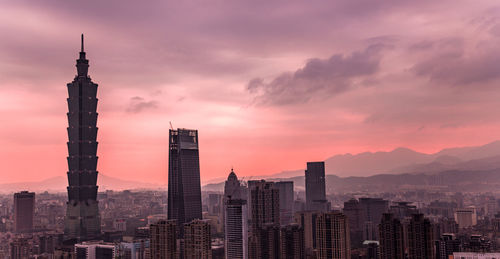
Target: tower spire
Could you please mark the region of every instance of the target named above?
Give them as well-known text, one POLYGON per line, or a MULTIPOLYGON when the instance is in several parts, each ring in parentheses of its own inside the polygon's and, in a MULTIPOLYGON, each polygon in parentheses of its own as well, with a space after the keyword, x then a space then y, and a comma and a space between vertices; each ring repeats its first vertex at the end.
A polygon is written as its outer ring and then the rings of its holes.
POLYGON ((82 32, 81 37, 81 52, 84 52, 84 35, 82 32))

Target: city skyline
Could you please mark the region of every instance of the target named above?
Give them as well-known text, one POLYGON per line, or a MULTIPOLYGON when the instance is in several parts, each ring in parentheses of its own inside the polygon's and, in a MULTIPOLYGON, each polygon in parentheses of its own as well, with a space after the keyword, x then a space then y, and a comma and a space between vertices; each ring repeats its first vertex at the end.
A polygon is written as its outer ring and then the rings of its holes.
POLYGON ((57 4, 25 3, 1 3, 0 16, 6 26, 0 28, 5 40, 0 45, 0 114, 8 124, 0 130, 2 166, 6 173, 2 183, 41 180, 65 174, 65 154, 65 102, 66 90, 62 86, 71 70, 79 32, 84 32, 92 49, 90 57, 95 68, 93 76, 102 86, 98 98, 109 100, 97 109, 100 114, 100 152, 99 171, 106 175, 131 180, 147 179, 151 182, 167 182, 167 150, 169 121, 175 126, 200 129, 201 179, 223 178, 233 165, 241 176, 264 175, 302 168, 306 161, 323 160, 335 154, 393 149, 402 146, 429 153, 447 147, 478 145, 500 139, 500 113, 496 103, 500 93, 494 89, 499 80, 497 50, 499 39, 496 3, 488 0, 472 6, 463 1, 453 1, 454 11, 449 10, 450 1, 409 3, 386 1, 376 4, 365 2, 357 4, 341 1, 336 4, 289 3, 285 9, 279 2, 250 6, 246 3, 217 3, 206 8, 196 19, 184 19, 195 3, 153 3, 149 5, 126 3, 117 10, 112 2, 87 5, 76 3, 57 4), (40 136, 33 136, 31 127, 37 128, 40 136), (27 156, 31 163, 21 163, 27 156), (115 15, 104 15, 112 10, 115 15))

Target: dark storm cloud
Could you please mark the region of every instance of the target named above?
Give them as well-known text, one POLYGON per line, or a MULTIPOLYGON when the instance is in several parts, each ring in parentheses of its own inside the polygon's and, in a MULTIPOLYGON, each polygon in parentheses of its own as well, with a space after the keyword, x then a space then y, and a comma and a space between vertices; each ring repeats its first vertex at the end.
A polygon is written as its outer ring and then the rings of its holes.
POLYGON ((473 84, 479 84, 500 78, 500 50, 486 46, 482 46, 479 42, 474 48, 467 49, 463 39, 459 38, 440 40, 433 42, 429 42, 421 46, 425 46, 426 50, 431 52, 431 55, 414 65, 412 71, 418 76, 429 78, 432 83, 443 86, 465 86, 473 84))
POLYGON ((262 104, 281 105, 304 103, 312 99, 317 98, 323 99, 334 96, 349 90, 354 86, 354 80, 363 77, 373 75, 378 71, 381 58, 381 50, 387 47, 387 45, 378 44, 374 44, 361 51, 354 52, 349 55, 336 54, 327 59, 323 59, 315 58, 308 60, 305 66, 293 72, 285 72, 268 82, 260 78, 255 78, 250 81, 247 86, 247 90, 251 93, 257 93, 257 102, 262 104))

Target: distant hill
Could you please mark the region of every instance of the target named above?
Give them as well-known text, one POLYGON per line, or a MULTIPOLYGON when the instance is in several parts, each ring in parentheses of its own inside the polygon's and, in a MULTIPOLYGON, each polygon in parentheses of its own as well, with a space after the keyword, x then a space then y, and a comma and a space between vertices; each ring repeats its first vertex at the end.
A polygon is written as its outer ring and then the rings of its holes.
MULTIPOLYGON (((66 192, 66 188, 68 184, 66 176, 58 176, 41 181, 35 182, 20 182, 4 184, 0 184, 0 192, 5 193, 10 193, 25 190, 37 192, 43 191, 60 192, 66 192)), ((140 189, 150 189, 165 188, 166 191, 166 186, 158 184, 146 183, 141 182, 129 181, 107 176, 99 173, 98 180, 99 191, 108 190, 140 189)))
MULTIPOLYGON (((383 174, 364 177, 341 177, 334 175, 326 175, 326 185, 327 193, 346 192, 386 192, 405 189, 433 189, 443 191, 491 191, 498 192, 500 189, 500 168, 489 170, 450 170, 432 174, 383 174)), ((268 179, 275 181, 294 181, 294 190, 300 191, 305 189, 304 176, 297 176, 297 177, 273 179, 268 179)), ((201 188, 205 191, 211 191, 222 192, 224 183, 206 185, 201 188)))
MULTIPOLYGON (((483 170, 496 168, 500 168, 500 160, 496 163, 495 157, 500 157, 500 141, 496 141, 485 145, 472 147, 462 147, 445 149, 433 154, 428 154, 417 152, 407 148, 398 148, 388 152, 383 151, 377 152, 367 152, 356 154, 346 154, 336 155, 325 159, 326 173, 343 177, 356 176, 368 176, 382 174, 421 173, 433 173, 446 170, 477 169, 483 170), (484 166, 472 165, 474 163, 488 163, 484 166)), ((304 169, 291 170, 263 177, 265 178, 272 178, 302 176, 304 175, 304 169)), ((258 178, 263 176, 255 176, 258 178)))

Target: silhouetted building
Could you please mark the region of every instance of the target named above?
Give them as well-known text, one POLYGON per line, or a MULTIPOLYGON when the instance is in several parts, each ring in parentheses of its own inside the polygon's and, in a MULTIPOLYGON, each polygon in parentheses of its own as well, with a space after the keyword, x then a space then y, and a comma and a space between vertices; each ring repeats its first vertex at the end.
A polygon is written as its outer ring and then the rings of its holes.
POLYGON ((380 253, 380 259, 404 259, 404 237, 403 226, 398 218, 394 218, 394 214, 390 213, 384 213, 381 222, 379 226, 379 231, 380 245, 379 249, 380 253))
POLYGON ((240 199, 227 199, 225 206, 225 252, 226 258, 243 259, 248 258, 248 222, 247 201, 240 199))
POLYGON ((306 201, 306 210, 322 211, 324 212, 328 210, 327 205, 326 195, 325 188, 325 166, 324 162, 307 162, 307 169, 305 172, 306 201))
POLYGON ((274 182, 267 182, 263 180, 258 181, 248 181, 250 210, 250 225, 251 233, 249 237, 249 258, 277 258, 274 256, 279 256, 279 234, 280 212, 280 208, 279 191, 276 187, 274 182))
POLYGON ((434 247, 433 232, 431 222, 421 214, 414 214, 408 224, 407 229, 408 251, 408 259, 419 259, 423 258, 430 259, 434 259, 435 257, 434 247))
POLYGON ((150 232, 151 236, 150 241, 150 250, 151 258, 160 259, 178 259, 177 242, 177 224, 175 220, 161 220, 154 224, 150 224, 150 232))
POLYGON ((383 213, 388 212, 388 201, 378 198, 359 198, 360 214, 360 222, 362 223, 363 239, 366 240, 379 240, 378 235, 378 225, 381 221, 383 213))
POLYGON ((30 246, 28 240, 23 238, 22 238, 14 240, 10 244, 10 248, 11 252, 10 253, 11 259, 25 259, 30 258, 30 246))
POLYGON ((101 226, 97 198, 97 146, 97 129, 96 124, 98 115, 96 111, 97 105, 97 99, 96 97, 98 85, 92 82, 88 74, 89 61, 85 57, 82 34, 81 52, 76 64, 77 70, 77 74, 72 82, 67 84, 69 96, 68 101, 69 112, 67 113, 69 125, 67 129, 69 139, 67 144, 68 148, 68 181, 69 185, 67 188, 68 194, 68 198, 64 232, 67 239, 86 240, 96 239, 101 235, 101 226))
POLYGON ((319 215, 316 221, 317 226, 316 237, 318 259, 351 259, 349 229, 347 217, 343 214, 338 212, 329 212, 327 213, 323 213, 319 215))
POLYGON ((269 223, 265 223, 265 224, 253 231, 249 239, 249 259, 280 259, 280 228, 278 224, 269 223))
POLYGON ((184 225, 184 259, 212 259, 211 238, 210 223, 205 220, 194 220, 184 225))
POLYGON ((168 187, 168 219, 176 219, 179 226, 196 219, 202 219, 202 214, 201 194, 200 179, 199 152, 198 147, 198 134, 197 130, 182 129, 172 130, 169 130, 169 164, 168 187))
POLYGON ((305 252, 304 233, 303 229, 297 224, 291 224, 286 226, 281 227, 280 240, 280 249, 281 259, 305 259, 305 252))
POLYGON ((461 244, 460 240, 456 239, 454 234, 449 233, 451 234, 443 234, 440 239, 435 242, 436 246, 436 258, 439 259, 448 259, 451 254, 452 256, 454 252, 460 252, 461 250, 461 244))
POLYGON ((363 237, 363 229, 364 223, 361 216, 362 213, 361 208, 357 199, 351 199, 348 201, 344 202, 343 212, 347 217, 349 222, 351 242, 351 246, 359 248, 364 240, 363 237))
POLYGON ((280 209, 280 225, 286 225, 292 223, 293 219, 294 194, 293 181, 282 181, 280 182, 276 182, 275 184, 279 191, 280 209))
POLYGON ((364 254, 362 258, 365 259, 379 259, 380 257, 380 250, 379 252, 380 245, 378 241, 372 240, 367 240, 363 242, 363 248, 364 254))
POLYGON ((33 228, 33 224, 35 207, 35 193, 31 192, 24 191, 14 194, 14 224, 15 232, 22 233, 32 232, 33 228))
POLYGON ((295 212, 294 221, 303 229, 304 233, 304 242, 305 250, 306 254, 312 254, 313 250, 316 249, 316 223, 317 217, 321 214, 320 212, 306 211, 295 212))
POLYGON ((276 187, 274 182, 267 182, 263 180, 258 181, 248 181, 250 210, 251 222, 251 231, 252 231, 261 227, 265 224, 270 223, 279 225, 280 221, 280 208, 279 191, 276 187))
POLYGON ((236 174, 235 174, 233 169, 232 168, 230 173, 231 174, 229 174, 224 186, 224 198, 227 200, 229 198, 237 200, 237 199, 241 199, 246 200, 246 196, 245 191, 243 186, 241 186, 240 182, 238 179, 236 174))

